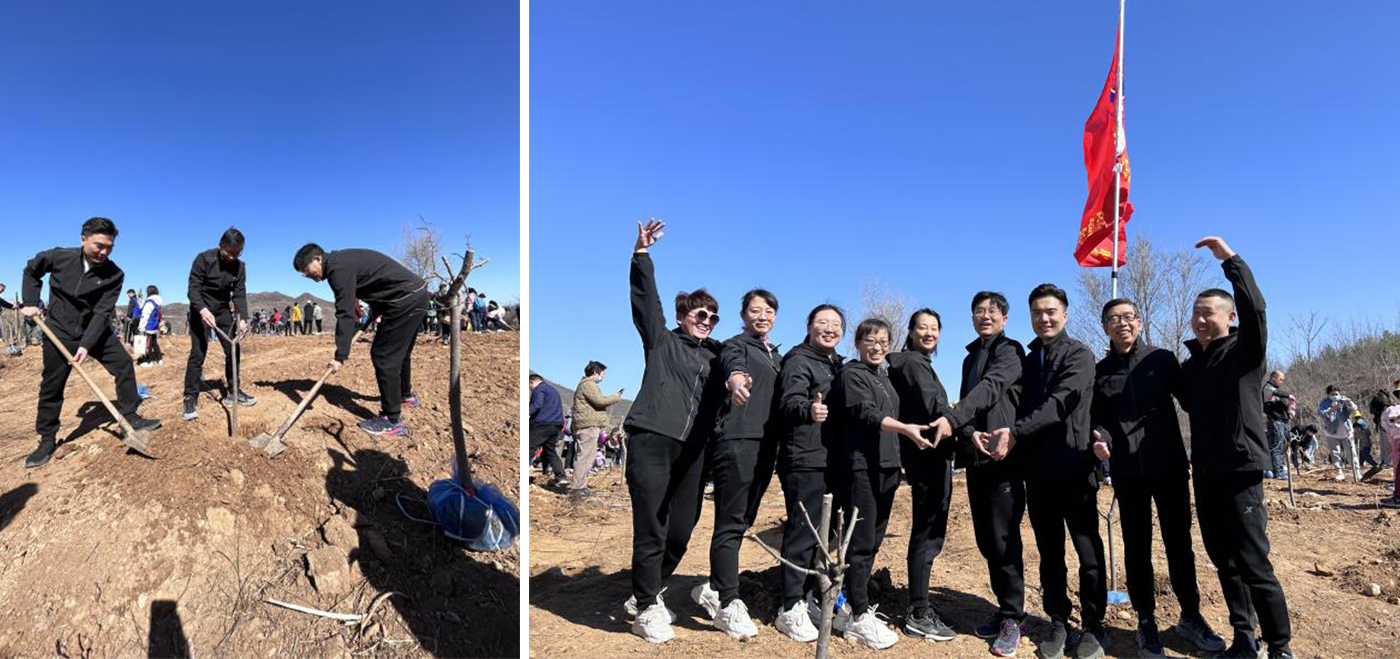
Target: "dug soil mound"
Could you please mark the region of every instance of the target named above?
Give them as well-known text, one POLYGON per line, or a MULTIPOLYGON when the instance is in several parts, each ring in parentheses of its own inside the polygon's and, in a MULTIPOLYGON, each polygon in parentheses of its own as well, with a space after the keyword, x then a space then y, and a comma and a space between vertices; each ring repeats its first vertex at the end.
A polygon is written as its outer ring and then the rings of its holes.
MULTIPOLYGON (((631 526, 629 501, 621 468, 613 468, 589 481, 599 496, 578 502, 535 485, 531 485, 530 610, 530 657, 809 657, 814 646, 795 644, 773 628, 780 597, 780 572, 776 561, 747 539, 740 555, 740 594, 758 626, 759 636, 741 644, 717 630, 688 594, 708 576, 708 548, 713 525, 713 503, 707 500, 688 551, 668 585, 665 602, 678 616, 674 640, 658 647, 633 636, 621 603, 630 595, 631 526)), ((1388 472, 1367 483, 1335 482, 1330 469, 1299 476, 1295 482, 1296 506, 1290 506, 1286 483, 1269 480, 1265 486, 1273 564, 1284 589, 1292 618, 1296 657, 1400 657, 1400 584, 1400 510, 1378 508, 1375 502, 1393 487, 1388 472)), ((947 542, 933 567, 932 603, 959 636, 946 644, 902 636, 894 647, 879 652, 833 637, 832 657, 990 657, 989 642, 972 636, 972 629, 996 613, 986 568, 975 544, 963 475, 955 475, 947 542)), ((910 525, 909 489, 901 485, 871 584, 871 601, 893 626, 902 624, 907 604, 906 550, 910 525)), ((1181 611, 1171 590, 1159 532, 1154 532, 1153 560, 1156 577, 1157 617, 1168 656, 1206 656, 1169 629, 1181 611)), ((1046 624, 1033 534, 1027 519, 1022 528, 1025 555, 1027 630, 1016 656, 1035 656, 1034 642, 1046 624)), ((1219 582, 1193 524, 1197 578, 1206 619, 1228 642, 1230 633, 1219 582)), ((1137 617, 1128 604, 1109 605, 1109 656, 1138 656, 1134 634, 1137 617)), ((774 477, 753 530, 772 548, 780 545, 784 507, 780 485, 774 477)), ((1112 535, 1117 561, 1117 589, 1126 591, 1122 563, 1122 536, 1115 522, 1112 535)), ((1071 598, 1078 591, 1077 559, 1067 543, 1071 598)), ((1100 489, 1100 510, 1108 512, 1112 489, 1100 489)))
MULTIPOLYGON (((518 654, 519 551, 473 554, 429 524, 409 519, 429 517, 423 502, 430 483, 450 476, 453 451, 448 410, 448 349, 423 336, 414 351, 413 381, 422 406, 404 411, 411 432, 406 437, 373 438, 355 427, 360 418, 379 413, 377 390, 366 343, 361 343, 285 438, 289 449, 275 460, 245 444, 247 438, 277 429, 323 373, 333 350, 331 335, 297 337, 250 337, 245 350, 242 385, 258 404, 239 409, 239 438, 230 439, 228 410, 222 405, 223 354, 216 347, 208 357, 197 421, 181 421, 181 394, 189 340, 177 336, 164 339, 164 364, 136 371, 149 396, 139 411, 164 423, 150 444, 157 461, 130 452, 116 439, 117 426, 77 374, 69 378, 57 453, 45 467, 26 471, 22 460, 37 445, 33 427, 41 370, 41 351, 32 347, 20 357, 0 357, 0 617, 0 656, 130 657, 135 656, 513 656, 518 654), (364 618, 353 624, 273 606, 268 599, 364 618)), ((512 502, 519 499, 519 334, 497 333, 467 337, 462 356, 462 399, 470 459, 478 480, 496 484, 512 502)), ((114 386, 105 371, 88 369, 109 396, 114 386)))

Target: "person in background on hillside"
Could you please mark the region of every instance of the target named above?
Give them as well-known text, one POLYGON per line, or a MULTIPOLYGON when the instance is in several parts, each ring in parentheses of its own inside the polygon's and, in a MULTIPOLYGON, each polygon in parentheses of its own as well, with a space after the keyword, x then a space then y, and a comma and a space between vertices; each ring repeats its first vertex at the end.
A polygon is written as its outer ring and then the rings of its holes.
POLYGON ((315 325, 315 334, 320 336, 323 332, 323 321, 324 313, 320 303, 312 303, 312 315, 315 325))
POLYGON ((724 390, 719 360, 721 345, 709 336, 719 321, 718 302, 703 288, 674 297, 675 328, 669 327, 655 279, 654 266, 649 250, 662 238, 665 224, 651 219, 645 224, 638 222, 638 233, 630 260, 629 291, 632 316, 646 357, 642 386, 624 424, 630 440, 626 471, 632 514, 633 535, 631 564, 632 594, 623 609, 635 617, 630 630, 648 642, 663 643, 674 638, 673 617, 661 597, 664 585, 684 556, 702 504, 704 452, 715 430, 715 420, 724 390))
POLYGON ((1296 427, 1290 431, 1290 447, 1292 451, 1292 460, 1294 468, 1302 472, 1310 472, 1315 465, 1315 452, 1317 447, 1319 430, 1318 426, 1310 424, 1302 427, 1296 427))
POLYGON ((487 313, 488 299, 484 292, 478 292, 475 302, 471 309, 471 320, 474 330, 478 332, 483 332, 487 330, 486 311, 487 313))
POLYGON ((123 323, 123 342, 127 345, 132 345, 137 327, 139 323, 141 310, 141 303, 134 289, 128 289, 126 293, 127 297, 127 308, 122 317, 123 323))
POLYGON ((302 310, 301 306, 294 300, 288 308, 290 313, 290 319, 289 336, 299 335, 304 333, 305 328, 302 310))
POLYGON ((609 417, 608 408, 620 401, 623 393, 622 389, 611 395, 603 395, 598 384, 605 376, 607 366, 597 361, 590 361, 585 367, 583 377, 575 388, 572 404, 572 428, 577 447, 569 489, 570 494, 577 497, 591 496, 592 492, 586 488, 589 471, 594 462, 603 430, 607 426, 609 417))
POLYGON ((1361 475, 1363 480, 1368 480, 1380 471, 1381 467, 1372 456, 1372 428, 1359 410, 1353 415, 1353 424, 1359 460, 1362 465, 1369 465, 1369 469, 1361 475))
POLYGON ((1264 472, 1264 478, 1288 479, 1287 462, 1284 456, 1287 442, 1287 424, 1289 420, 1289 403, 1296 401, 1296 397, 1283 388, 1287 374, 1280 370, 1273 370, 1263 388, 1263 405, 1266 418, 1266 427, 1271 459, 1271 469, 1264 472))
POLYGON ((477 291, 473 288, 468 288, 466 298, 461 311, 462 319, 467 324, 466 329, 471 330, 476 328, 474 313, 475 306, 478 295, 477 291))
POLYGON ((1339 387, 1330 384, 1326 389, 1327 396, 1320 401, 1316 412, 1322 420, 1322 434, 1327 440, 1335 472, 1334 479, 1338 481, 1344 480, 1345 465, 1349 465, 1356 482, 1360 482, 1361 476, 1353 425, 1353 419, 1357 411, 1356 404, 1344 396, 1339 387))
POLYGON ((566 474, 564 465, 557 451, 556 441, 563 431, 565 419, 562 404, 558 392, 539 375, 531 371, 528 379, 530 390, 529 419, 529 456, 533 456, 537 451, 542 451, 541 460, 541 470, 548 479, 552 476, 552 484, 562 486, 566 484, 566 474))
POLYGON ((303 304, 302 314, 303 334, 308 336, 312 334, 312 317, 315 304, 308 298, 303 304))
POLYGON ((437 295, 429 296, 428 304, 426 308, 424 323, 421 333, 432 335, 437 335, 438 326, 438 316, 439 304, 437 300, 437 295))
POLYGON ((151 285, 146 288, 146 296, 142 306, 142 314, 139 322, 140 332, 145 336, 146 344, 146 349, 143 356, 138 359, 138 365, 147 368, 163 364, 163 353, 159 341, 162 317, 163 301, 156 286, 151 285))
POLYGON ((1136 637, 1140 656, 1164 656, 1156 619, 1155 575, 1152 562, 1153 502, 1157 508, 1157 520, 1166 554, 1171 586, 1182 612, 1176 630, 1203 652, 1218 653, 1226 646, 1200 613, 1200 594, 1196 577, 1196 562, 1191 539, 1191 513, 1189 464, 1173 398, 1184 398, 1182 366, 1172 351, 1147 344, 1141 337, 1144 322, 1134 301, 1119 298, 1106 303, 1101 312, 1102 327, 1110 342, 1109 353, 1097 362, 1091 412, 1095 456, 1111 460, 1114 477, 1113 492, 1119 504, 1129 596, 1138 618, 1136 637))
MULTIPOLYGON (((231 338, 248 330, 249 317, 246 290, 246 264, 240 260, 245 244, 245 237, 237 228, 229 228, 222 235, 217 246, 199 253, 192 262, 188 282, 190 350, 187 361, 184 382, 182 419, 189 421, 198 418, 197 408, 202 379, 202 369, 210 342, 209 333, 216 328, 231 338)), ((254 406, 257 400, 243 391, 233 392, 234 364, 242 365, 242 347, 236 347, 216 333, 215 338, 222 348, 224 356, 224 405, 232 406, 237 399, 237 405, 254 406)))
POLYGON ((439 327, 438 332, 442 345, 447 346, 450 341, 452 302, 450 298, 447 284, 440 284, 437 292, 433 298, 438 307, 438 323, 439 327))
POLYGON ((107 329, 124 281, 124 273, 110 258, 118 232, 110 218, 93 217, 82 225, 80 246, 73 248, 55 248, 36 254, 25 266, 22 284, 22 314, 31 321, 40 317, 74 358, 70 363, 51 341, 43 341, 43 375, 39 391, 35 428, 40 437, 39 445, 25 460, 26 468, 37 468, 47 463, 55 449, 66 384, 73 365, 82 365, 91 357, 114 377, 117 409, 137 432, 161 427, 160 421, 141 417, 136 412, 140 402, 131 356, 107 329), (41 304, 40 295, 46 274, 49 279, 50 302, 46 312, 41 304))
MULTIPOLYGON (((1392 457, 1394 465, 1393 475, 1394 479, 1392 496, 1382 501, 1382 505, 1390 507, 1400 507, 1400 460, 1395 456, 1400 455, 1400 402, 1383 410, 1380 416, 1380 428, 1385 434, 1386 441, 1390 444, 1392 457)), ((1394 383, 1394 400, 1400 401, 1400 379, 1394 383)))
POLYGON ((485 314, 485 318, 486 328, 491 331, 498 332, 508 331, 509 327, 505 321, 505 310, 496 301, 492 300, 488 304, 485 314))
POLYGON ((1196 247, 1207 247, 1220 262, 1226 279, 1230 281, 1235 294, 1216 288, 1199 293, 1193 305, 1191 325, 1195 338, 1185 343, 1191 355, 1183 365, 1192 443, 1191 459, 1201 537, 1211 562, 1216 568, 1235 637, 1223 657, 1256 657, 1260 646, 1254 632, 1256 619, 1271 659, 1290 659, 1291 625, 1285 596, 1270 560, 1262 482, 1263 472, 1271 466, 1264 426, 1262 385, 1267 362, 1267 322, 1265 301, 1249 267, 1221 238, 1212 236, 1197 242, 1196 247))
POLYGON ((1374 433, 1378 436, 1380 445, 1379 460, 1383 468, 1391 468, 1393 464, 1393 456, 1390 444, 1387 440, 1382 421, 1382 417, 1386 409, 1398 402, 1390 393, 1383 389, 1379 389, 1371 398, 1368 405, 1371 416, 1374 433))

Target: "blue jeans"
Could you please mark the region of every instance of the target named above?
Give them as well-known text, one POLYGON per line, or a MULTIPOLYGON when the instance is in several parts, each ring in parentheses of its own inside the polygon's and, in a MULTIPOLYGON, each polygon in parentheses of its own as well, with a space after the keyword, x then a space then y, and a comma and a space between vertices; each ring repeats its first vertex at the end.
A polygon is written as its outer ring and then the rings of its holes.
POLYGON ((1288 443, 1287 435, 1288 431, 1286 422, 1269 420, 1266 427, 1272 467, 1272 476, 1278 478, 1285 478, 1287 473, 1287 465, 1284 456, 1288 443))

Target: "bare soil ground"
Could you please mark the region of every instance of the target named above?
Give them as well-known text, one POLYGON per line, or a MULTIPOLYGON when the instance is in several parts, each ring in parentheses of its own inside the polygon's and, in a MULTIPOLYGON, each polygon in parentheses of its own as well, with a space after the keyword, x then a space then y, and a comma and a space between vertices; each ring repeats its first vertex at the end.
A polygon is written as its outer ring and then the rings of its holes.
MULTIPOLYGON (((655 647, 630 634, 629 620, 620 605, 630 594, 630 511, 621 469, 613 469, 589 482, 602 496, 580 504, 537 486, 531 486, 530 615, 530 656, 535 657, 788 657, 809 655, 814 646, 798 646, 774 629, 780 579, 777 562, 747 540, 741 551, 741 595, 759 626, 759 637, 741 644, 715 629, 688 596, 691 588, 706 579, 713 510, 708 501, 686 556, 668 585, 667 604, 680 616, 674 641, 655 647)), ((1287 486, 1280 481, 1265 481, 1273 564, 1287 595, 1295 639, 1292 647, 1298 657, 1400 657, 1400 510, 1378 509, 1374 501, 1391 491, 1389 472, 1367 483, 1334 482, 1328 469, 1295 479, 1296 508, 1288 506, 1287 486), (1381 587, 1381 596, 1369 595, 1372 583, 1381 587)), ((960 635, 947 644, 904 637, 893 647, 881 653, 833 638, 833 657, 990 657, 989 643, 971 635, 971 630, 996 612, 984 562, 975 547, 963 476, 956 475, 948 541, 933 570, 933 604, 960 635)), ((901 487, 889 526, 890 531, 876 560, 871 599, 894 625, 902 622, 906 604, 905 552, 910 511, 908 489, 901 487)), ((1198 656, 1193 647, 1165 629, 1181 612, 1171 591, 1159 534, 1153 537, 1159 624, 1169 656, 1198 656)), ((1023 526, 1027 583, 1026 603, 1030 619, 1018 656, 1034 656, 1034 641, 1045 623, 1032 533, 1028 521, 1023 526)), ((1229 640, 1229 630, 1217 576, 1193 527, 1198 575, 1205 615, 1215 629, 1229 640)), ((1109 606, 1110 656, 1136 656, 1135 615, 1127 604, 1109 606)), ((767 492, 755 530, 770 546, 778 547, 785 507, 776 477, 767 492)), ((1115 523, 1112 539, 1119 553, 1117 588, 1126 591, 1121 562, 1122 538, 1115 523)), ((1071 594, 1077 589, 1077 561, 1067 545, 1071 594)), ((1112 490, 1100 491, 1101 509, 1107 512, 1112 490)))
MULTIPOLYGON (((518 655, 520 552, 471 554, 431 525, 409 521, 395 502, 402 497, 409 512, 426 517, 421 500, 432 481, 451 476, 452 447, 448 409, 448 350, 423 337, 414 351, 414 383, 424 406, 405 411, 409 436, 373 439, 354 426, 359 419, 378 412, 378 396, 367 344, 361 343, 286 437, 289 450, 273 461, 244 442, 279 425, 320 377, 333 350, 331 334, 306 337, 251 337, 244 353, 243 388, 258 399, 257 406, 240 409, 240 438, 230 440, 227 410, 221 405, 223 354, 216 347, 206 361, 199 419, 186 423, 179 418, 188 339, 168 337, 163 365, 137 369, 138 381, 150 391, 140 413, 164 421, 151 445, 159 460, 146 459, 119 444, 116 425, 77 374, 69 379, 56 456, 42 469, 25 470, 22 459, 37 445, 33 427, 42 352, 32 347, 21 358, 0 357, 0 575, 0 656, 130 657, 135 656, 339 657, 353 655, 501 657, 518 655), (365 614, 379 595, 388 593, 361 627, 270 606, 267 597, 329 611, 365 614)), ((470 335, 463 352, 463 407, 473 468, 481 480, 496 484, 512 501, 519 498, 519 334, 470 335)), ((88 370, 110 396, 113 379, 99 368, 88 370)))

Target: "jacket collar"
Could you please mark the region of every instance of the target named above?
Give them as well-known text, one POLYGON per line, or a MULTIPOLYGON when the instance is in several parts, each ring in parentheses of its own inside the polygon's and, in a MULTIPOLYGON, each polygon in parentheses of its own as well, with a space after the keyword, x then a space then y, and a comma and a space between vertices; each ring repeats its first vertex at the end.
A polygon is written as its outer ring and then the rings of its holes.
POLYGON ((691 345, 704 347, 712 350, 718 352, 720 344, 714 339, 708 337, 702 340, 697 339, 688 333, 681 327, 672 328, 672 332, 683 341, 691 345))
POLYGON ((1184 344, 1188 349, 1190 354, 1194 356, 1219 349, 1219 346, 1228 342, 1233 342, 1237 337, 1238 327, 1232 326, 1226 336, 1214 340, 1210 342, 1209 346, 1203 346, 1198 339, 1194 339, 1187 340, 1184 344))
POLYGON ((823 352, 803 340, 793 348, 793 352, 799 352, 804 354, 809 358, 828 363, 828 364, 839 367, 843 363, 843 358, 839 353, 833 352, 829 354, 823 352))
POLYGON ((987 349, 993 349, 997 344, 1005 339, 1004 331, 993 336, 988 339, 984 339, 980 335, 965 347, 969 353, 976 351, 985 341, 987 349))

